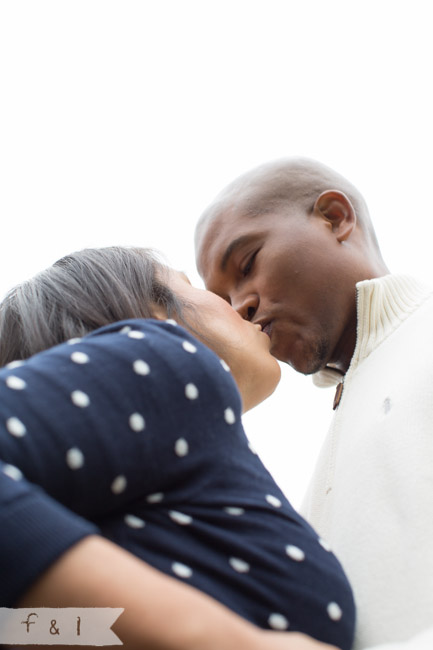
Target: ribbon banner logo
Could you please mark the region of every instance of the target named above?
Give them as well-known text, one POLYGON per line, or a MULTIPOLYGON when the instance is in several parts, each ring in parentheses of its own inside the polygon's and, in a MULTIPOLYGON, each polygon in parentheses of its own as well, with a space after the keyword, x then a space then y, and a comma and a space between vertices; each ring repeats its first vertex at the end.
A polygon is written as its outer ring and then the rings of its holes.
POLYGON ((110 628, 124 610, 123 608, 0 608, 0 644, 13 644, 28 645, 33 644, 56 645, 91 645, 95 646, 118 645, 123 645, 122 641, 110 628))

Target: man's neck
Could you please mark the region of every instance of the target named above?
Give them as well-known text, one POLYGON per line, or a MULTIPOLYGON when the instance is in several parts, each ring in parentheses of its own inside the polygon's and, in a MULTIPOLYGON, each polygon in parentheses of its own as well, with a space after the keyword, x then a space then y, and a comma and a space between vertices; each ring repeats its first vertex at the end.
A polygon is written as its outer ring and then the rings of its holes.
POLYGON ((357 316, 356 309, 354 309, 351 317, 345 328, 332 357, 327 366, 339 372, 343 375, 347 372, 355 350, 357 331, 357 316))

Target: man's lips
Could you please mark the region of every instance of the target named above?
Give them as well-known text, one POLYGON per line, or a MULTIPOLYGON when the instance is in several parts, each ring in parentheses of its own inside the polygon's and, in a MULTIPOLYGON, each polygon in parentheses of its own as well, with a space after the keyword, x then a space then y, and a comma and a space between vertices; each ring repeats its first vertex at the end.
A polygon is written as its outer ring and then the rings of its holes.
POLYGON ((273 321, 269 321, 265 322, 265 321, 261 323, 260 324, 263 332, 268 335, 269 338, 271 338, 272 333, 272 329, 273 321))

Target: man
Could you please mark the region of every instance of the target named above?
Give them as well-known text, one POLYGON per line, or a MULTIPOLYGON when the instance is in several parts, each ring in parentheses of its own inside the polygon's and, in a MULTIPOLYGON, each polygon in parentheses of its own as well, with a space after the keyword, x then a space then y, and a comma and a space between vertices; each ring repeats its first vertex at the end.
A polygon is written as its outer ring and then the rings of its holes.
POLYGON ((431 514, 433 499, 433 293, 412 278, 391 275, 383 261, 364 198, 350 182, 329 168, 312 160, 290 159, 266 164, 238 178, 219 195, 198 222, 196 234, 197 266, 208 288, 228 300, 241 316, 260 324, 271 339, 271 353, 303 374, 311 374, 318 385, 338 384, 334 402, 335 416, 323 448, 304 504, 303 513, 333 548, 345 568, 354 589, 358 610, 358 623, 354 650, 379 646, 383 650, 419 650, 433 647, 433 524, 431 514))

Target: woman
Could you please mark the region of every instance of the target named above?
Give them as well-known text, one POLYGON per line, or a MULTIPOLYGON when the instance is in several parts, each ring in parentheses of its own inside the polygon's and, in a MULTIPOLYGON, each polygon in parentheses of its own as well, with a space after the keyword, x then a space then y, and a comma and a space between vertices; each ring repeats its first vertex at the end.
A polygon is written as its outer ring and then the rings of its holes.
MULTIPOLYGON (((10 365, 1 371, 0 401, 1 407, 0 457, 9 466, 9 476, 20 473, 74 513, 94 528, 78 531, 78 538, 97 532, 164 573, 201 590, 261 628, 298 631, 348 650, 353 638, 354 610, 350 588, 339 564, 308 524, 295 512, 250 447, 241 425, 241 413, 265 399, 275 388, 281 375, 278 364, 269 353, 269 340, 259 327, 241 319, 226 302, 209 292, 193 288, 183 275, 167 269, 144 249, 112 248, 82 251, 65 258, 9 294, 0 308, 0 361, 10 365), (20 366, 17 360, 32 357, 20 366)), ((2 599, 20 599, 29 581, 26 570, 15 578, 15 588, 5 587, 2 599)), ((55 552, 46 541, 42 548, 34 548, 33 567, 37 557, 55 552)), ((56 526, 55 517, 47 516, 47 521, 56 526)), ((65 549, 74 541, 66 539, 65 549)))

